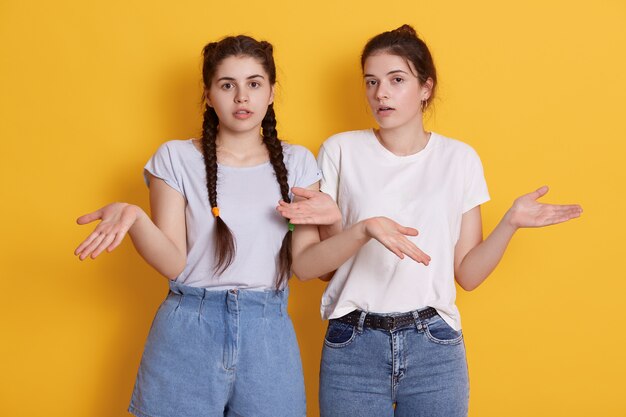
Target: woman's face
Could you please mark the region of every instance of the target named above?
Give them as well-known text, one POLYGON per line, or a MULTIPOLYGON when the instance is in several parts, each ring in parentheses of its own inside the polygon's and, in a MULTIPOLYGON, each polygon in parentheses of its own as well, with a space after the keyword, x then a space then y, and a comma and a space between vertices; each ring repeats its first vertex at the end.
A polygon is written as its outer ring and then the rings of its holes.
POLYGON ((420 84, 414 66, 404 58, 399 56, 383 52, 369 56, 365 61, 363 70, 367 99, 373 114, 380 127, 386 129, 399 127, 423 117, 421 102, 429 98, 431 90, 430 83, 420 84))
POLYGON ((257 131, 267 111, 268 106, 273 102, 274 94, 274 89, 269 80, 268 75, 262 65, 254 58, 247 56, 231 56, 223 60, 217 67, 207 95, 207 102, 215 111, 219 119, 220 132, 228 131, 232 133, 241 133, 256 129, 257 131))

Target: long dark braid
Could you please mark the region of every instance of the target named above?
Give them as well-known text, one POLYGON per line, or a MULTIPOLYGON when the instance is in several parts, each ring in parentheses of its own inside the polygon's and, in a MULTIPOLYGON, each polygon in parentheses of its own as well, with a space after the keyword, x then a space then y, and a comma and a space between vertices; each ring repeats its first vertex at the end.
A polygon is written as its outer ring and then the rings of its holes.
MULTIPOLYGON (((236 247, 233 234, 219 215, 217 196, 217 181, 218 171, 216 145, 216 140, 219 127, 219 120, 214 110, 209 105, 205 107, 202 138, 202 146, 206 170, 207 186, 210 204, 216 218, 216 230, 215 234, 216 252, 216 273, 223 273, 230 265, 234 259, 236 247)), ((257 41, 250 37, 241 35, 222 39, 221 41, 207 44, 203 50, 203 79, 206 95, 209 90, 217 67, 222 60, 231 56, 247 56, 257 59, 266 70, 270 84, 274 86, 276 82, 276 69, 273 57, 273 48, 271 44, 265 41, 257 41)), ((263 139, 280 188, 282 199, 290 203, 289 193, 288 173, 284 163, 282 144, 278 137, 276 126, 276 121, 273 105, 269 106, 261 125, 263 139)), ((285 224, 287 231, 284 237, 277 262, 278 276, 276 282, 276 289, 281 289, 290 277, 291 273, 291 233, 285 224)))
MULTIPOLYGON (((217 177, 218 167, 217 163, 216 140, 217 136, 219 119, 214 109, 205 104, 202 138, 201 142, 205 165, 207 184, 207 190, 211 207, 214 211, 218 206, 217 201, 217 177)), ((230 266, 234 259, 235 249, 235 243, 233 234, 217 212, 216 218, 215 253, 216 262, 215 273, 220 274, 230 266)))
MULTIPOLYGON (((282 198, 285 202, 290 203, 288 177, 288 172, 284 163, 283 148, 276 129, 276 119, 272 103, 268 108, 267 112, 262 122, 262 129, 263 141, 267 148, 270 160, 279 184, 282 198)), ((291 277, 292 249, 291 241, 292 239, 292 234, 291 230, 287 229, 280 251, 277 265, 278 269, 278 277, 276 287, 279 290, 282 286, 291 277)))

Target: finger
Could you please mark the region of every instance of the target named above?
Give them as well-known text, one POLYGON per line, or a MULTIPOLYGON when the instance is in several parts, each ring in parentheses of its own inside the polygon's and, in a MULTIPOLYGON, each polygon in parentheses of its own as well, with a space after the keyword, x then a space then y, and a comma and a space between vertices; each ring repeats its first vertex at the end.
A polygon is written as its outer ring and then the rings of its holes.
POLYGON ((315 191, 299 187, 292 187, 291 192, 296 196, 306 198, 312 198, 320 195, 319 191, 315 191))
POLYGON ((93 251, 100 243, 106 236, 106 234, 100 232, 96 238, 80 252, 79 257, 80 260, 83 260, 90 256, 93 251))
POLYGON ((82 225, 87 224, 94 221, 102 218, 102 210, 97 210, 97 211, 80 216, 76 221, 78 224, 82 225))
POLYGON ((384 246, 398 257, 401 259, 404 259, 404 255, 397 245, 392 242, 385 241, 385 242, 380 241, 384 246))
POLYGON ((94 240, 95 239, 99 237, 101 233, 98 231, 94 231, 78 246, 74 252, 75 256, 81 253, 87 246, 91 244, 94 240))
POLYGON ((108 247, 112 242, 115 238, 116 234, 114 233, 110 233, 106 235, 106 236, 102 241, 91 254, 91 258, 94 259, 108 247))
POLYGON ((423 264, 427 266, 431 259, 428 255, 411 242, 407 240, 405 253, 412 259, 417 262, 423 264))
POLYGON ((556 224, 560 223, 579 217, 582 213, 582 209, 578 207, 571 208, 562 210, 558 210, 554 215, 554 216, 549 219, 549 224, 556 224))
POLYGON ((127 232, 127 230, 121 230, 116 233, 115 238, 111 244, 107 247, 107 252, 111 252, 112 251, 120 245, 124 238, 127 232))

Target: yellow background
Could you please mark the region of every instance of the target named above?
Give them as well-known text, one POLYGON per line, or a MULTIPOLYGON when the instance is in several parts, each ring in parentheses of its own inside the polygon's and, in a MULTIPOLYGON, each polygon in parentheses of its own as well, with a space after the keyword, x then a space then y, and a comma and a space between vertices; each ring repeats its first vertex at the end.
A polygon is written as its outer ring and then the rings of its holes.
MULTIPOLYGON (((626 4, 623 0, 575 1, 339 1, 335 2, 257 1, 30 1, 4 0, 0 3, 1 271, 0 416, 124 416, 142 349, 154 312, 166 293, 166 282, 141 261, 128 241, 115 253, 82 264, 72 256, 73 249, 90 229, 74 225, 75 217, 115 200, 134 202, 147 209, 147 190, 142 181, 142 166, 163 140, 192 137, 200 131, 200 50, 205 43, 228 34, 244 33, 273 42, 279 68, 278 119, 281 138, 316 149, 332 133, 371 126, 360 77, 359 53, 367 38, 405 23, 413 24, 432 49, 440 74, 440 95, 428 120, 429 128, 471 144, 481 155, 493 200, 482 207, 486 233, 493 228, 514 198, 545 183, 553 188, 544 201, 583 204, 583 218, 554 228, 519 231, 497 271, 476 292, 459 294, 471 377, 470 416, 626 416, 626 360, 624 248, 626 121, 626 4)), ((324 330, 317 308, 324 284, 292 282, 291 311, 303 355, 309 415, 317 416, 318 364, 324 330)))

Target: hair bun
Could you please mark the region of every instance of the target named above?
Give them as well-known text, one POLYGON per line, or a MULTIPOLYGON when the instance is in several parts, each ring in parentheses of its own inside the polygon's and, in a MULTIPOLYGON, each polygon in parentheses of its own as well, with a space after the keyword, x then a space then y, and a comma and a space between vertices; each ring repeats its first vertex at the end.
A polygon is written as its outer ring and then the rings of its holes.
POLYGON ((407 24, 405 24, 400 27, 392 31, 393 32, 406 36, 417 37, 417 33, 413 27, 407 24))
POLYGON ((218 45, 218 43, 216 42, 213 42, 206 44, 202 51, 202 55, 205 59, 213 54, 216 49, 218 45))
POLYGON ((271 55, 273 52, 273 48, 272 44, 266 41, 259 41, 260 45, 267 53, 271 55))

